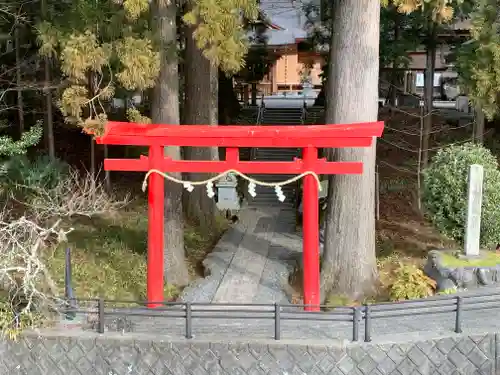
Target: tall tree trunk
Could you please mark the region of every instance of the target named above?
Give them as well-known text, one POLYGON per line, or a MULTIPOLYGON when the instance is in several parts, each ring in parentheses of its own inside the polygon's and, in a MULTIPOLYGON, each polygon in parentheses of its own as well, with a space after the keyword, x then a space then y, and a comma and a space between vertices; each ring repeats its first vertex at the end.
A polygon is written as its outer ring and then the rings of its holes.
MULTIPOLYGON (((359 175, 338 175, 330 178, 326 222, 326 235, 321 277, 322 301, 330 291, 353 298, 357 298, 372 292, 377 275, 375 249, 375 168, 376 150, 374 141, 373 146, 368 148, 343 148, 330 151, 330 159, 336 158, 345 161, 358 161, 363 163, 363 173, 359 175)), ((377 121, 378 111, 379 47, 379 32, 380 2, 376 0, 335 0, 333 6, 335 29, 330 48, 328 89, 327 97, 336 99, 327 101, 326 122, 330 124, 341 123, 371 122, 377 121), (359 104, 363 102, 363 110, 359 110, 359 104)))
POLYGON ((422 159, 421 161, 422 169, 424 169, 428 166, 429 156, 429 151, 430 135, 432 128, 432 115, 433 109, 434 87, 435 59, 436 61, 436 24, 431 21, 428 28, 428 38, 426 48, 426 68, 424 76, 424 119, 422 139, 422 159))
POLYGON ((16 70, 16 76, 17 98, 18 121, 19 127, 19 131, 21 135, 25 129, 24 106, 22 87, 21 65, 22 63, 21 58, 20 47, 21 43, 20 36, 20 25, 16 25, 14 30, 15 34, 15 48, 16 70))
MULTIPOLYGON (((89 139, 90 145, 90 174, 94 179, 96 175, 96 143, 94 137, 90 135, 89 139)), ((88 74, 88 83, 89 97, 94 97, 98 89, 98 83, 96 80, 95 72, 89 71, 88 74)), ((91 118, 95 116, 95 115, 89 102, 88 109, 88 117, 91 118)))
MULTIPOLYGON (((401 76, 402 72, 397 69, 399 67, 397 61, 393 61, 392 68, 393 66, 393 71, 391 74, 391 86, 389 91, 390 93, 389 98, 389 102, 390 106, 395 107, 396 105, 398 95, 399 85, 401 80, 401 76)), ((400 27, 402 14, 395 9, 394 20, 394 43, 398 43, 400 36, 400 27)))
POLYGON ((218 121, 219 125, 227 125, 231 123, 238 115, 240 113, 241 107, 233 87, 233 81, 231 77, 229 77, 223 72, 219 70, 219 79, 218 83, 219 87, 218 91, 218 121))
POLYGON ((476 105, 474 113, 475 113, 474 123, 473 128, 473 141, 478 144, 483 144, 484 140, 485 124, 485 116, 481 106, 477 105, 476 105))
MULTIPOLYGON (((179 84, 176 33, 177 33, 176 22, 177 7, 175 0, 156 0, 153 9, 156 20, 157 30, 160 41, 160 56, 161 66, 158 81, 153 91, 152 106, 152 123, 179 124, 179 84)), ((181 286, 187 285, 189 281, 189 275, 185 259, 182 201, 182 185, 165 180, 165 225, 164 236, 165 242, 164 259, 165 279, 170 284, 181 286)), ((181 159, 179 147, 166 147, 165 155, 177 160, 181 159)), ((179 179, 181 174, 172 174, 179 179)))
POLYGON ((251 104, 252 106, 256 106, 257 104, 257 84, 256 82, 252 82, 251 85, 251 104))
MULTIPOLYGON (((46 124, 45 125, 45 144, 48 151, 49 158, 54 161, 55 157, 55 150, 53 116, 53 103, 51 83, 51 62, 49 57, 44 57, 44 78, 43 89, 45 97, 46 124)), ((47 12, 48 12, 46 0, 42 0, 41 7, 42 19, 45 20, 47 19, 47 12)))
MULTIPOLYGON (((185 85, 184 124, 189 125, 218 125, 218 68, 212 65, 197 47, 192 35, 195 28, 190 27, 186 37, 185 85)), ((214 233, 216 208, 213 198, 208 198, 205 187, 199 187, 190 193, 186 193, 184 210, 188 217, 198 222, 206 233, 214 233)), ((184 155, 187 160, 218 160, 218 147, 213 147, 186 147, 184 155)), ((205 174, 188 173, 188 179, 194 181, 204 180, 209 177, 205 174)))

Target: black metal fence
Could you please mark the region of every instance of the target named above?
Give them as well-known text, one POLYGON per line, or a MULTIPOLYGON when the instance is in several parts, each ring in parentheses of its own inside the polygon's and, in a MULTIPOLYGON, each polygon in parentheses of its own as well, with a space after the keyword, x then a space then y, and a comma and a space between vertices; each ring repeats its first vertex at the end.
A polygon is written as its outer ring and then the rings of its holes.
POLYGON ((120 316, 151 317, 161 317, 183 320, 185 339, 193 339, 193 320, 213 320, 222 319, 226 321, 234 320, 255 319, 273 320, 274 324, 274 340, 280 340, 282 335, 281 324, 285 321, 302 321, 345 322, 352 323, 352 341, 356 342, 362 340, 369 343, 372 339, 372 322, 381 319, 405 317, 426 317, 441 314, 454 314, 454 332, 461 333, 464 321, 463 313, 468 311, 500 309, 500 291, 486 291, 481 293, 438 296, 424 299, 403 301, 394 303, 367 304, 362 306, 342 307, 321 306, 321 311, 317 312, 302 311, 306 305, 260 304, 245 305, 231 304, 212 304, 181 302, 162 302, 108 301, 103 299, 91 300, 81 300, 80 306, 91 304, 94 308, 90 309, 78 308, 69 302, 64 306, 68 315, 81 313, 94 314, 96 323, 95 328, 99 333, 105 333, 105 318, 120 316), (134 304, 133 307, 108 308, 110 303, 116 305, 134 304), (160 305, 155 308, 147 308, 148 304, 160 305))

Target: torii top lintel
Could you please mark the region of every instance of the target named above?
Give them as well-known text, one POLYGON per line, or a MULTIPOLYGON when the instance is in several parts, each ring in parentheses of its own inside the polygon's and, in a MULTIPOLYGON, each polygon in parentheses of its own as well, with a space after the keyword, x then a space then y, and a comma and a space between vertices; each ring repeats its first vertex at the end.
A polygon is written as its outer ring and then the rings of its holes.
POLYGON ((104 135, 96 138, 96 143, 111 145, 127 145, 150 146, 156 145, 169 146, 191 146, 208 147, 212 146, 225 147, 286 147, 301 148, 311 146, 322 148, 355 147, 365 147, 370 146, 374 137, 381 137, 384 126, 383 122, 358 123, 343 125, 309 125, 287 126, 233 126, 186 125, 144 124, 109 121, 106 126, 104 135))

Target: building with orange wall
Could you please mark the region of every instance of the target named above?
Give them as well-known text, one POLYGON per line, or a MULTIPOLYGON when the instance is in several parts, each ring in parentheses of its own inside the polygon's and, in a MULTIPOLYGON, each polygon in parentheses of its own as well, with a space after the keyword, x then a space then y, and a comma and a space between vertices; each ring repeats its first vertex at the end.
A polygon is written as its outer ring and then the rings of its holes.
MULTIPOLYGON (((267 44, 269 53, 273 56, 275 61, 270 70, 263 80, 257 83, 258 96, 265 95, 272 95, 280 93, 297 93, 301 91, 304 83, 312 85, 315 91, 321 90, 321 68, 324 60, 320 54, 316 52, 306 41, 307 33, 300 25, 302 21, 299 19, 295 22, 289 19, 285 20, 288 26, 286 28, 277 23, 267 21, 266 25, 268 30, 266 34, 268 38, 267 44)), ((251 82, 240 82, 238 85, 240 89, 245 92, 244 95, 249 95, 249 90, 251 90, 251 82)))
POLYGON ((311 50, 303 39, 296 38, 293 43, 282 45, 269 45, 269 49, 275 54, 277 58, 268 75, 259 85, 259 90, 266 95, 270 95, 282 92, 300 92, 303 88, 304 83, 312 84, 313 88, 318 91, 321 89, 321 79, 322 67, 324 60, 320 54, 311 50))
MULTIPOLYGON (((315 92, 320 92, 322 81, 320 76, 322 72, 321 68, 324 63, 324 58, 306 41, 307 33, 304 28, 304 20, 300 10, 295 10, 295 15, 285 17, 278 12, 276 16, 273 15, 273 22, 267 22, 268 48, 270 53, 274 54, 275 62, 268 73, 261 82, 257 83, 258 96, 265 95, 273 95, 281 93, 298 93, 302 91, 305 81, 313 86, 315 92), (283 28, 282 24, 288 26, 283 28)), ((438 92, 443 78, 456 76, 451 65, 445 60, 450 51, 446 44, 451 41, 461 40, 468 35, 470 27, 470 20, 458 21, 449 27, 449 31, 438 36, 443 43, 436 53, 434 85, 438 92)), ((409 92, 422 95, 423 86, 422 79, 425 68, 425 50, 410 52, 410 63, 406 69, 404 84, 399 89, 403 92, 409 92)), ((383 90, 393 70, 389 68, 381 69, 381 93, 383 97, 387 90, 383 90)), ((242 90, 250 90, 250 84, 242 90)), ((262 3, 271 2, 274 0, 267 0, 262 3)))

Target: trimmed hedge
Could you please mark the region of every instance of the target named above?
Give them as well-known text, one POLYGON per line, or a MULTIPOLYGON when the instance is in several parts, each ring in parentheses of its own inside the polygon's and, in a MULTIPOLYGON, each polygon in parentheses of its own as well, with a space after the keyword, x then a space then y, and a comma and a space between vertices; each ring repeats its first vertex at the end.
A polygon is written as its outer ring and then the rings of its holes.
POLYGON ((486 247, 500 242, 500 173, 496 157, 487 149, 480 145, 468 143, 447 147, 438 151, 432 159, 429 167, 424 171, 423 188, 423 202, 427 215, 433 224, 444 234, 453 239, 463 243, 465 234, 467 207, 468 174, 470 165, 479 163, 484 169, 483 202, 481 228, 481 244, 486 247))

